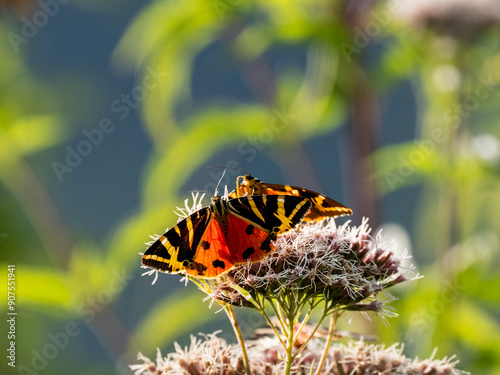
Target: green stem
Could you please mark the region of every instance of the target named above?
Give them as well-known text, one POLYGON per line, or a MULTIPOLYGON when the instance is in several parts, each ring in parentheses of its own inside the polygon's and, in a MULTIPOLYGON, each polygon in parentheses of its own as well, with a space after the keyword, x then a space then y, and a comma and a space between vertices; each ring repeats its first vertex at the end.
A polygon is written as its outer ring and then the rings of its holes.
MULTIPOLYGON (((287 326, 284 318, 279 307, 279 302, 277 306, 274 303, 270 298, 269 301, 272 307, 280 325, 282 331, 284 335, 287 335, 288 333, 287 326)), ((286 351, 286 346, 285 349, 286 351)))
POLYGON ((288 318, 288 336, 287 343, 286 358, 286 362, 285 375, 290 375, 293 362, 294 358, 293 354, 294 334, 294 317, 289 315, 287 318, 288 318))
POLYGON ((304 343, 298 350, 295 354, 295 357, 297 357, 305 348, 309 342, 314 336, 314 335, 321 325, 321 324, 326 316, 327 316, 326 312, 324 312, 321 318, 306 341, 304 343))
POLYGON ((224 308, 230 320, 234 330, 236 336, 241 348, 245 369, 247 375, 251 375, 250 367, 247 353, 243 337, 238 323, 235 316, 234 311, 231 305, 225 303, 224 308))
POLYGON ((301 324, 295 333, 294 340, 294 342, 306 324, 310 316, 313 309, 314 305, 311 305, 308 310, 308 311, 304 317, 304 318, 301 324))
POLYGON ((281 344, 285 352, 287 347, 285 342, 282 338, 281 335, 276 328, 275 324, 274 323, 269 316, 265 311, 264 305, 259 304, 259 310, 260 312, 264 317, 274 332, 281 344))
POLYGON ((326 342, 324 351, 317 369, 316 374, 316 375, 320 375, 329 351, 335 328, 336 319, 337 317, 337 313, 333 313, 331 317, 327 340, 326 342))

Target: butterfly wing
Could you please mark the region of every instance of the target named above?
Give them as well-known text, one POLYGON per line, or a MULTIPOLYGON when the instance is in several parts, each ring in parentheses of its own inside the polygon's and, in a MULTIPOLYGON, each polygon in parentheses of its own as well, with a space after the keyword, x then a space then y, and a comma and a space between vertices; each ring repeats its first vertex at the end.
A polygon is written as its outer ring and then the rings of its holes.
POLYGON ((254 262, 260 260, 268 254, 275 250, 272 240, 273 236, 268 233, 257 226, 233 214, 229 213, 228 218, 228 241, 229 249, 231 250, 232 262, 234 264, 246 263, 247 261, 254 262))
POLYGON ((352 215, 352 210, 338 202, 319 193, 306 189, 294 186, 264 183, 257 179, 249 175, 239 176, 237 180, 237 189, 230 193, 229 197, 232 198, 253 195, 288 195, 307 198, 311 201, 312 206, 309 212, 303 220, 309 221, 313 221, 321 219, 325 217, 334 217, 348 215, 352 215))
POLYGON ((237 260, 230 252, 226 238, 222 229, 212 213, 209 207, 205 207, 180 222, 157 240, 153 244, 145 253, 142 258, 142 265, 167 273, 177 273, 182 272, 195 277, 206 278, 216 277, 231 268, 234 264, 243 262, 243 260, 237 260))
POLYGON ((230 213, 270 234, 274 237, 278 234, 283 233, 295 227, 304 217, 308 212, 311 207, 311 202, 306 198, 283 195, 253 195, 229 200, 228 205, 230 213))
POLYGON ((314 221, 326 217, 335 217, 347 215, 352 215, 352 210, 351 209, 332 199, 323 195, 310 190, 294 186, 285 185, 267 184, 262 183, 263 187, 263 194, 290 194, 290 195, 308 198, 312 202, 312 206, 309 212, 304 219, 307 221, 314 221))
POLYGON ((244 197, 227 201, 227 211, 221 214, 214 214, 214 217, 208 225, 203 236, 199 242, 193 262, 193 271, 203 269, 203 273, 195 273, 187 266, 186 273, 199 277, 215 277, 225 272, 237 264, 258 261, 275 249, 272 241, 277 234, 285 232, 296 226, 307 213, 311 205, 310 201, 305 198, 285 196, 254 196, 250 197, 244 197), (224 230, 219 222, 223 223, 224 230))
POLYGON ((142 265, 156 269, 162 272, 173 273, 177 273, 188 269, 194 272, 203 273, 203 268, 196 270, 196 263, 195 263, 198 246, 204 237, 207 230, 211 225, 213 216, 208 207, 205 207, 180 222, 155 241, 151 247, 145 252, 142 258, 142 265))
POLYGON ((216 277, 230 269, 235 263, 228 247, 228 242, 221 227, 216 219, 214 217, 209 224, 202 238, 197 247, 194 259, 191 265, 186 269, 186 273, 196 277, 209 278, 216 277))

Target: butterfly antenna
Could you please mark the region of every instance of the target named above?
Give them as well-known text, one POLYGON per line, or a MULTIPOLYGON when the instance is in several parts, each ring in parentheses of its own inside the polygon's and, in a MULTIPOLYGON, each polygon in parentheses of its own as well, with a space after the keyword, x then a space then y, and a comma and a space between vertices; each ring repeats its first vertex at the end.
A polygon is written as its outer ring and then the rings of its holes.
POLYGON ((218 189, 221 182, 225 175, 226 171, 226 169, 224 169, 224 170, 221 177, 218 182, 215 190, 215 196, 218 196, 218 189))

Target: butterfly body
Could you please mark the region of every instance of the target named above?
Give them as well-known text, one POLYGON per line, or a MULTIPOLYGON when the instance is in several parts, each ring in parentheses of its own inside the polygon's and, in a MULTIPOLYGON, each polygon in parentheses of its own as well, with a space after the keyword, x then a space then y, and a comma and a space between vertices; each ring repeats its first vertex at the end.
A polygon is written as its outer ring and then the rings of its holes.
POLYGON ((348 215, 352 215, 352 210, 338 202, 321 194, 310 190, 295 186, 274 184, 265 183, 258 179, 248 174, 237 178, 237 186, 235 190, 229 194, 229 198, 234 198, 248 196, 265 194, 266 195, 285 195, 301 197, 309 199, 312 204, 310 211, 303 219, 307 221, 317 221, 327 217, 334 217, 348 215))
POLYGON ((143 255, 142 264, 163 272, 174 273, 182 272, 192 276, 206 278, 215 277, 225 272, 237 264, 258 261, 275 249, 272 242, 278 234, 288 231, 300 222, 312 206, 308 199, 283 195, 257 195, 250 197, 243 197, 232 199, 226 199, 219 197, 214 197, 210 205, 192 214, 180 222, 157 240, 153 244, 143 255))

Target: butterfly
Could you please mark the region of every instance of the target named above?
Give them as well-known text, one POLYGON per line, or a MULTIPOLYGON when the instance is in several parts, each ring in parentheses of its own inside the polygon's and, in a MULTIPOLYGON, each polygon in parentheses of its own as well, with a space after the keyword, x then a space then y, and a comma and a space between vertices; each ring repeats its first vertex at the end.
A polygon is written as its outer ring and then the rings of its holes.
POLYGON ((276 249, 272 242, 278 235, 294 228, 306 215, 312 204, 307 198, 284 195, 254 195, 231 199, 215 196, 209 206, 203 208, 187 217, 160 237, 147 249, 142 258, 142 265, 167 273, 182 273, 201 278, 217 277, 238 264, 258 261, 276 249))
POLYGON ((312 206, 309 212, 303 219, 307 221, 318 221, 326 217, 334 217, 348 215, 353 213, 351 209, 334 200, 316 192, 295 186, 264 183, 258 179, 247 174, 236 179, 236 189, 229 194, 228 198, 236 198, 240 197, 265 194, 266 195, 284 195, 308 198, 311 202, 312 206))

